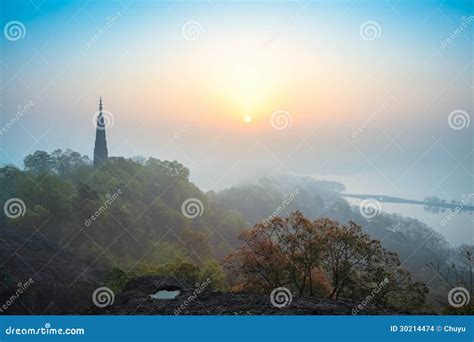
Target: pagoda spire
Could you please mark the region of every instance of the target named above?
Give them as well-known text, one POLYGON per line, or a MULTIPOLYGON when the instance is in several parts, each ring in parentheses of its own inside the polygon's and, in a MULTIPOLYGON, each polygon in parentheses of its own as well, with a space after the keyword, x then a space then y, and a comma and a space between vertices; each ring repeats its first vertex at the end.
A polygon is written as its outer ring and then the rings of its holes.
POLYGON ((108 157, 108 153, 106 137, 105 124, 103 114, 102 112, 103 108, 102 102, 102 98, 100 96, 99 105, 99 114, 97 117, 96 131, 96 135, 94 151, 94 156, 93 163, 94 167, 98 167, 106 161, 108 157))

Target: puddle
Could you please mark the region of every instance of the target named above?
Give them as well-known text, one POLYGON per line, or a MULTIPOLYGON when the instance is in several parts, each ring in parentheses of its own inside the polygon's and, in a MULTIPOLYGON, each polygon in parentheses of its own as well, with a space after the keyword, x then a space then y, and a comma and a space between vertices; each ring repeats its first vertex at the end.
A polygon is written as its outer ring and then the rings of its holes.
POLYGON ((180 290, 170 291, 164 290, 162 290, 150 295, 151 298, 154 299, 173 299, 175 298, 181 293, 180 290))

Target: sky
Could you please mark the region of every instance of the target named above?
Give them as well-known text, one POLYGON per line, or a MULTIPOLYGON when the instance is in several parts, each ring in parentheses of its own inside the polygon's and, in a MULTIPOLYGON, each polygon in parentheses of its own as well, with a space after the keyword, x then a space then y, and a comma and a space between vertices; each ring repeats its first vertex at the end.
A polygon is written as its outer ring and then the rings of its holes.
POLYGON ((71 149, 92 156, 95 131, 93 124, 101 95, 111 124, 107 131, 109 155, 130 157, 137 155, 179 161, 190 168, 192 181, 205 190, 222 188, 263 174, 288 173, 344 181, 348 189, 418 199, 431 195, 457 199, 473 191, 472 118, 473 108, 473 41, 474 11, 469 1, 130 1, 17 1, 2 1, 0 15, 3 32, 0 50, 1 103, 0 108, 0 163, 21 166, 24 157, 37 150, 71 149))

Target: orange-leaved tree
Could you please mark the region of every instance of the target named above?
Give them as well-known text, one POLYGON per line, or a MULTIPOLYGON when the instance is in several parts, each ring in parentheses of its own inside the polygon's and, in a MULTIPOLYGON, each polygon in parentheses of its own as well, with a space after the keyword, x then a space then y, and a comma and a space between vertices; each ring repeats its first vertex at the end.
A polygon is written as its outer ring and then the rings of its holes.
POLYGON ((257 292, 265 292, 273 288, 281 286, 287 286, 292 288, 300 295, 322 294, 314 292, 327 292, 328 288, 325 277, 320 268, 322 248, 321 244, 322 238, 321 232, 315 229, 314 225, 299 212, 295 212, 287 218, 275 217, 268 222, 256 224, 251 230, 245 231, 240 235, 243 245, 233 253, 226 258, 226 266, 243 284, 244 289, 257 292))
POLYGON ((285 286, 300 296, 327 296, 334 299, 341 297, 356 299, 362 299, 369 295, 374 303, 394 305, 403 305, 400 298, 409 298, 410 303, 418 305, 424 302, 424 296, 426 289, 423 284, 412 282, 410 274, 402 267, 397 255, 383 248, 379 241, 372 239, 362 231, 361 227, 352 221, 345 225, 326 218, 310 221, 299 211, 293 213, 287 218, 276 217, 264 223, 257 224, 250 230, 243 232, 240 237, 244 244, 226 258, 226 266, 235 277, 239 289, 256 292, 265 293, 276 287, 285 286))

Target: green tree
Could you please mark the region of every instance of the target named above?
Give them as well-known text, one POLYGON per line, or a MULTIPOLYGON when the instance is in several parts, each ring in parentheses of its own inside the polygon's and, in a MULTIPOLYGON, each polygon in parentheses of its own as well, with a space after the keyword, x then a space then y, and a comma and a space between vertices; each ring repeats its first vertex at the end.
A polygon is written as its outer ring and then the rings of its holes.
POLYGON ((43 151, 35 151, 32 155, 28 155, 24 160, 25 169, 35 175, 41 175, 39 174, 49 173, 53 171, 53 159, 47 152, 43 151))

